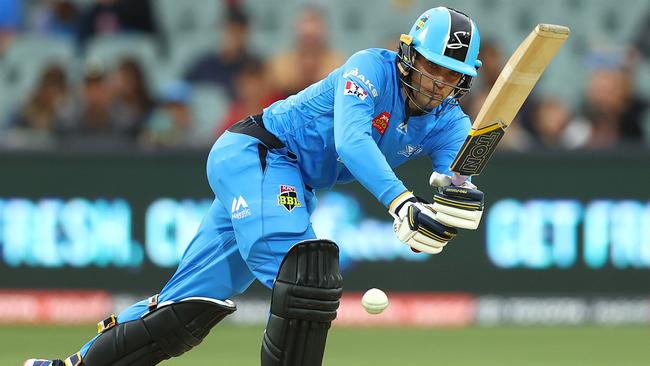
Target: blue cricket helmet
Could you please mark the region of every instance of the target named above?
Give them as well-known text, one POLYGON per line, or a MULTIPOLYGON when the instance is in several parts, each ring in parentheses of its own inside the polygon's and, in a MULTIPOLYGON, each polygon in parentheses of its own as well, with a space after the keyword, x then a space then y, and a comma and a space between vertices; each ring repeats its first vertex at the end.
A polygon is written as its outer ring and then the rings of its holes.
POLYGON ((481 64, 478 58, 480 43, 480 37, 477 25, 465 14, 455 9, 444 7, 437 7, 428 10, 419 17, 408 34, 401 34, 397 62, 401 83, 406 87, 408 99, 422 112, 429 113, 433 109, 426 107, 434 100, 441 102, 444 110, 458 104, 459 99, 470 90, 472 79, 477 75, 477 71, 481 64), (441 99, 418 87, 411 81, 415 78, 423 79, 428 78, 432 80, 432 76, 415 67, 415 60, 418 55, 437 65, 447 68, 462 74, 460 81, 454 86, 438 80, 434 81, 436 85, 446 85, 453 88, 451 94, 441 99), (415 94, 420 94, 429 98, 427 105, 421 105, 416 101, 415 94))
POLYGON ((454 9, 443 7, 437 7, 424 12, 413 25, 408 35, 412 38, 412 47, 428 60, 436 64, 472 77, 477 76, 477 69, 481 64, 478 58, 480 42, 480 36, 478 27, 467 15, 454 9))

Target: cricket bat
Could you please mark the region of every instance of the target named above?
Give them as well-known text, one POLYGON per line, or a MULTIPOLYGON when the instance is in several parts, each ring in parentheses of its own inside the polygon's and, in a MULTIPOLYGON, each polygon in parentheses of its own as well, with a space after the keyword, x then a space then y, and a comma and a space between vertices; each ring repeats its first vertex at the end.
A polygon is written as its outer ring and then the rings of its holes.
POLYGON ((538 24, 535 28, 519 46, 507 62, 489 93, 477 116, 467 137, 451 166, 454 176, 452 180, 454 184, 462 184, 467 177, 480 174, 493 153, 498 143, 542 74, 569 35, 569 28, 560 25, 544 24, 538 24))

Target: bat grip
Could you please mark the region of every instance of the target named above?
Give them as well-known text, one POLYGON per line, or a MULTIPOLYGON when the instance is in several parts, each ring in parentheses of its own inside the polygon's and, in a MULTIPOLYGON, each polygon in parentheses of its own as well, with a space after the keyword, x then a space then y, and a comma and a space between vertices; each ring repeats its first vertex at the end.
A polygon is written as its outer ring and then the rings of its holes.
POLYGON ((458 186, 463 184, 469 177, 467 176, 461 175, 455 172, 451 178, 451 180, 452 184, 458 186))

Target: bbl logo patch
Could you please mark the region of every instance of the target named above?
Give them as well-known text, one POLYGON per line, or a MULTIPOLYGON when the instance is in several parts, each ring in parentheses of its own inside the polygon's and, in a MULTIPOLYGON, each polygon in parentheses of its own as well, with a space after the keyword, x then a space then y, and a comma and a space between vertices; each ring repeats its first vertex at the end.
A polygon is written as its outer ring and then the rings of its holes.
POLYGON ((302 204, 298 199, 296 189, 295 187, 286 185, 280 185, 280 193, 278 196, 278 204, 284 207, 287 211, 291 212, 294 208, 303 206, 302 204))

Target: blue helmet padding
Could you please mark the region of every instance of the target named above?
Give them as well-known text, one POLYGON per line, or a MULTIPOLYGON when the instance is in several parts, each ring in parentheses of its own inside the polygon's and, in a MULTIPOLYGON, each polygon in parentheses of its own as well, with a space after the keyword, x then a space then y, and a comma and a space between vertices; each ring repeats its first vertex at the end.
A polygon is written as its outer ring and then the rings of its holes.
POLYGON ((477 60, 480 44, 480 36, 478 28, 473 20, 469 20, 471 23, 471 35, 469 45, 463 46, 468 48, 465 59, 461 61, 445 55, 448 43, 457 41, 456 36, 450 34, 452 26, 452 18, 451 11, 445 7, 436 7, 428 10, 421 15, 412 27, 409 33, 413 40, 412 45, 414 49, 428 60, 439 65, 472 77, 477 75, 476 67, 480 65, 480 61, 477 60))

